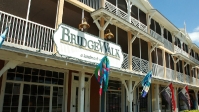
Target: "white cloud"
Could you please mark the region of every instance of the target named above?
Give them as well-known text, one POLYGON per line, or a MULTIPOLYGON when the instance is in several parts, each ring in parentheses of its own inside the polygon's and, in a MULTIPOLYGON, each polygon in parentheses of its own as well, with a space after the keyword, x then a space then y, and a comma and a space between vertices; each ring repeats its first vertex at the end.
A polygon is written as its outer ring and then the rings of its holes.
POLYGON ((188 33, 193 42, 197 44, 199 43, 199 26, 196 28, 195 28, 193 32, 189 33, 188 33))
POLYGON ((199 33, 199 25, 198 27, 194 29, 194 31, 198 31, 199 33))

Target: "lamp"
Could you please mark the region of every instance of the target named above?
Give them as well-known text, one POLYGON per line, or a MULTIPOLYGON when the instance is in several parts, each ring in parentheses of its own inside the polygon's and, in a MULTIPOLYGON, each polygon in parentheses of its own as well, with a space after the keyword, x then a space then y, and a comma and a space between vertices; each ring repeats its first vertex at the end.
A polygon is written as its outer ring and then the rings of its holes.
POLYGON ((81 28, 85 29, 88 29, 90 26, 87 22, 85 18, 83 18, 83 23, 79 24, 79 29, 83 29, 81 28))
POLYGON ((109 39, 114 38, 114 36, 111 32, 110 29, 105 30, 107 31, 107 32, 104 37, 105 39, 109 39))

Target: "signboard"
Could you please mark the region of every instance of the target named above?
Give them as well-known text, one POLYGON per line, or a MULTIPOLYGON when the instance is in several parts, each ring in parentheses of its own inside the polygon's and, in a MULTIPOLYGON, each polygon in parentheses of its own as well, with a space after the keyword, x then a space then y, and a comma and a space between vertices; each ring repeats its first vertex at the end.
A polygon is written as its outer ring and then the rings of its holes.
POLYGON ((122 51, 120 46, 108 41, 106 41, 100 38, 84 32, 78 30, 69 26, 63 24, 62 23, 54 34, 54 41, 57 47, 57 52, 61 55, 72 57, 86 61, 94 63, 99 63, 102 58, 107 54, 110 62, 110 66, 112 67, 121 68, 121 67, 123 60, 123 56, 122 51))

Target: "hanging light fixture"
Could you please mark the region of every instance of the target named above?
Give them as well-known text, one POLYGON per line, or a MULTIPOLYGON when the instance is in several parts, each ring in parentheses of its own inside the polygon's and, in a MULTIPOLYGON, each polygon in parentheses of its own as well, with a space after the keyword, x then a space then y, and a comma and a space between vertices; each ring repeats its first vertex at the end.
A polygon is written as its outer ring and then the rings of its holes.
POLYGON ((83 22, 80 24, 79 25, 79 29, 88 29, 90 26, 87 22, 85 18, 83 18, 83 22))
POLYGON ((107 29, 106 32, 107 32, 104 37, 105 39, 109 39, 114 38, 114 36, 111 32, 110 29, 107 29))

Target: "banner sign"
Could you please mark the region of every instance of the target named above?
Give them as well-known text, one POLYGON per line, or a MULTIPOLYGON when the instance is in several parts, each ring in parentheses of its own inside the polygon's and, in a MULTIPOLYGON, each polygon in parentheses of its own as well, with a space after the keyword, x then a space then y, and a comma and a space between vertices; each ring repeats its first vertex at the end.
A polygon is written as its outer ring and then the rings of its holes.
POLYGON ((123 60, 123 55, 122 50, 120 46, 114 43, 107 41, 104 40, 100 38, 87 33, 83 32, 64 24, 61 24, 55 33, 53 38, 55 43, 57 47, 57 52, 61 55, 72 57, 86 61, 95 63, 99 63, 102 58, 103 58, 105 54, 107 54, 110 61, 110 66, 112 67, 121 68, 121 67, 123 60))

